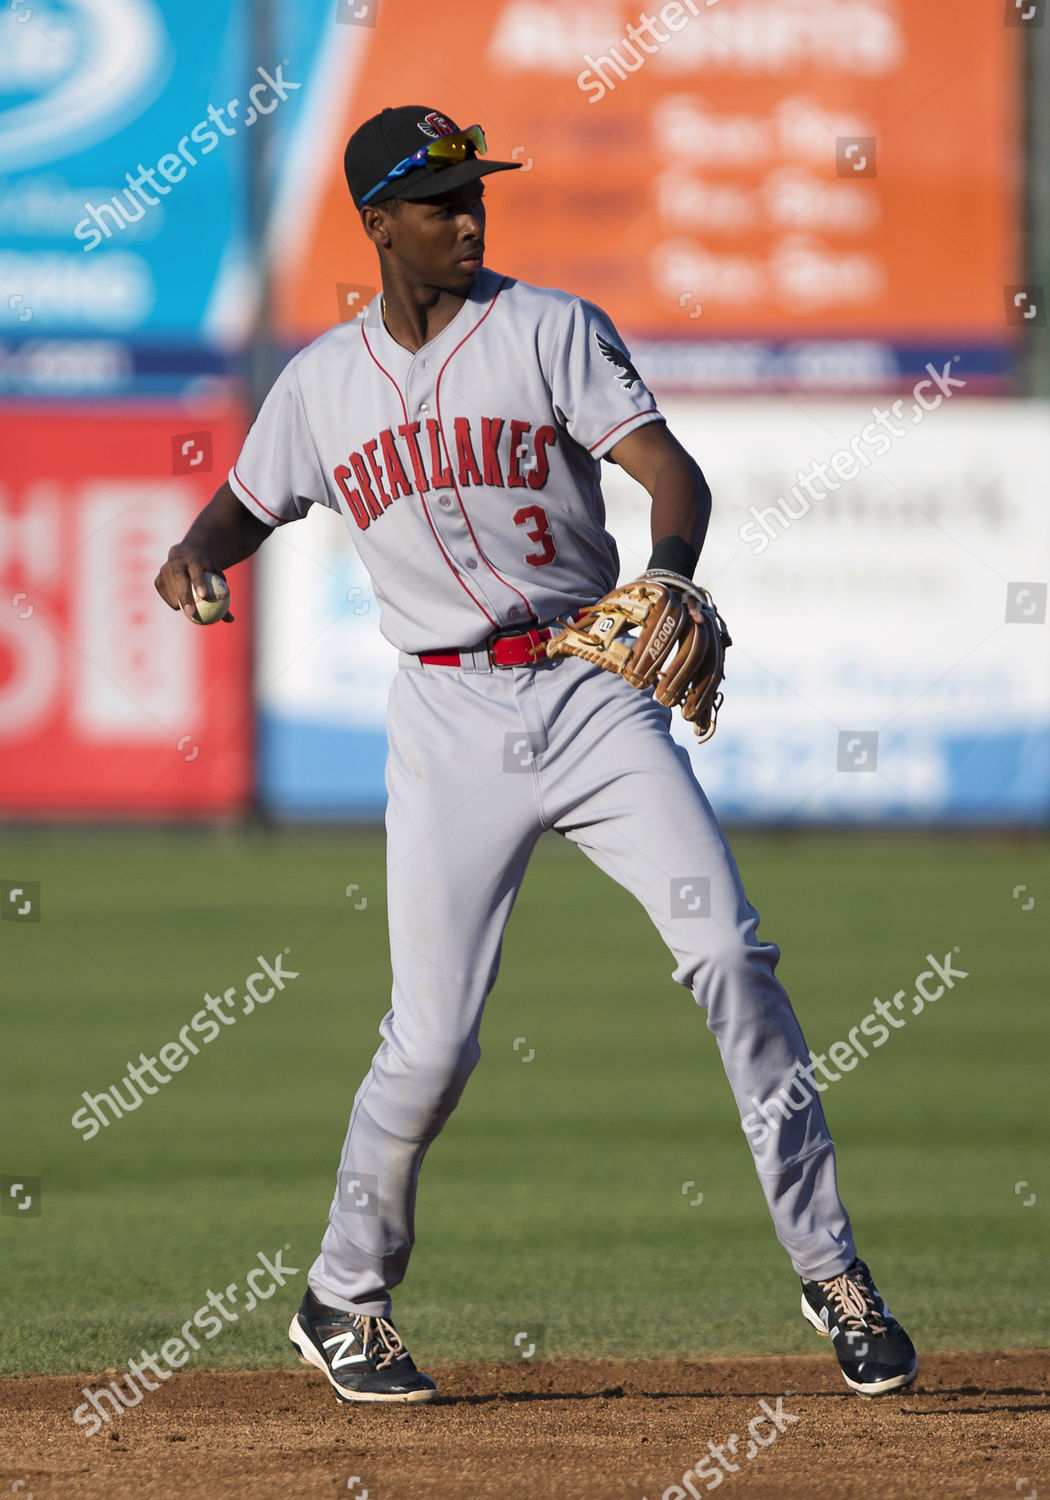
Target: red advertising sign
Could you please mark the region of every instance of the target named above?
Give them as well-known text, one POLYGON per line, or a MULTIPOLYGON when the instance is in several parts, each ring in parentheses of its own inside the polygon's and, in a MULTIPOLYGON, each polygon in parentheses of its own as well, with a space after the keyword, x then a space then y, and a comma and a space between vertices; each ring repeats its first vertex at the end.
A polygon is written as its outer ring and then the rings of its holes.
POLYGON ((152 584, 161 561, 220 483, 247 427, 244 412, 174 403, 164 406, 0 407, 0 814, 101 815, 124 818, 235 812, 245 806, 252 789, 251 623, 247 568, 230 574, 236 623, 200 627, 164 607, 152 584))

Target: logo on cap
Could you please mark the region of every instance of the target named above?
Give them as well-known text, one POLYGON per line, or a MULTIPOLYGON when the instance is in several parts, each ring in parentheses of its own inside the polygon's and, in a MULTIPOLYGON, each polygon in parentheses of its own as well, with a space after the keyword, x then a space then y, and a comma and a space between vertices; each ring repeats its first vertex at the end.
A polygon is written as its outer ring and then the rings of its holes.
POLYGON ((417 128, 426 135, 433 138, 456 133, 456 127, 448 118, 437 112, 431 112, 426 115, 423 121, 417 123, 417 128))

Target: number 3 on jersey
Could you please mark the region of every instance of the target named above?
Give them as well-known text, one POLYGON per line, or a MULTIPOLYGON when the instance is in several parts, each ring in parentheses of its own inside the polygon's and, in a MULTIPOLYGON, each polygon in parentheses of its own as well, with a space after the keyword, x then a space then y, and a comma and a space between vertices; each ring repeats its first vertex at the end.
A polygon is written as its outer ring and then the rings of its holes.
POLYGON ((550 528, 549 520, 543 507, 535 504, 520 508, 515 512, 512 518, 515 525, 526 527, 525 535, 532 542, 538 545, 540 550, 524 554, 524 562, 536 567, 543 566, 553 561, 557 554, 557 550, 550 528))

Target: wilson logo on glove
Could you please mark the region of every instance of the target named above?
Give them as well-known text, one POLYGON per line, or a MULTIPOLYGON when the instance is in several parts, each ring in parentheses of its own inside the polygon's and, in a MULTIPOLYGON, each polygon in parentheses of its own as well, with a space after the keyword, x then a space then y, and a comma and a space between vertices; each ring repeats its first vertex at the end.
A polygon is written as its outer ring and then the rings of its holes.
POLYGON ((548 656, 575 655, 621 677, 637 689, 653 689, 655 701, 666 707, 679 707, 702 741, 713 735, 721 702, 725 652, 732 641, 709 593, 682 576, 651 569, 644 577, 611 591, 546 644, 548 656))

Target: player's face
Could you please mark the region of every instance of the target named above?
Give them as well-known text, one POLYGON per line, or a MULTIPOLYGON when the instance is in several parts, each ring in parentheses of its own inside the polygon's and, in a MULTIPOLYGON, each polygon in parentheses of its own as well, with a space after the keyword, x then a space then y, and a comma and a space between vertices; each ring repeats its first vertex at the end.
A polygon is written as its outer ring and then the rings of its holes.
POLYGON ((398 214, 387 219, 389 234, 389 254, 415 279, 421 283, 466 296, 483 264, 485 219, 482 183, 476 182, 426 200, 405 201, 398 214))

